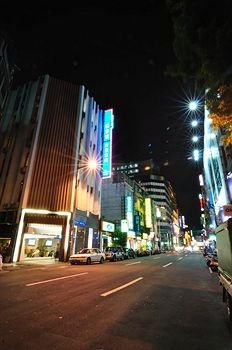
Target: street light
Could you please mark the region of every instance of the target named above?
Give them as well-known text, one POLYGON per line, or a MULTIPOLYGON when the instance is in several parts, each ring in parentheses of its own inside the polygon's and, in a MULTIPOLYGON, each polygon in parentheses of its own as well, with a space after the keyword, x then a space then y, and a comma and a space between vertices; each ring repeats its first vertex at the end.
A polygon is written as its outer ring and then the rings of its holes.
POLYGON ((82 160, 81 158, 79 161, 79 163, 76 169, 76 175, 78 171, 78 170, 83 169, 87 171, 100 171, 100 163, 98 159, 97 158, 93 158, 87 157, 86 158, 82 160))
POLYGON ((198 125, 198 121, 197 120, 193 120, 191 123, 192 128, 193 127, 197 127, 198 125))
POLYGON ((192 140, 194 143, 198 142, 199 138, 198 136, 194 135, 192 138, 192 140))
POLYGON ((95 159, 89 159, 88 161, 89 169, 92 170, 96 170, 98 166, 97 160, 95 159))
POLYGON ((192 111, 196 111, 198 107, 198 101, 193 100, 195 101, 190 101, 189 104, 189 109, 192 111))

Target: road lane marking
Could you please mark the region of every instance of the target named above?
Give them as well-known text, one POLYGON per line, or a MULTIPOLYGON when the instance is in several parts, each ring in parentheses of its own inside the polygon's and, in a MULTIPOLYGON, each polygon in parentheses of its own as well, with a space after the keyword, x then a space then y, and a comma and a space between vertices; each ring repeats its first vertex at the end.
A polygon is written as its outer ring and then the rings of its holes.
POLYGON ((161 258, 159 257, 153 257, 154 260, 159 259, 161 258))
POLYGON ((171 262, 165 265, 162 266, 165 267, 172 265, 170 264, 174 264, 171 262))
POLYGON ((60 277, 47 280, 40 281, 32 283, 26 284, 26 286, 33 286, 35 285, 47 283, 55 281, 64 279, 71 278, 83 275, 88 274, 88 272, 84 272, 82 273, 66 276, 60 277))
POLYGON ((142 262, 140 261, 136 262, 124 264, 126 265, 124 266, 128 266, 136 264, 140 264, 142 262))
POLYGON ((182 260, 183 258, 184 257, 179 257, 178 260, 182 260))
POLYGON ((132 282, 128 282, 128 283, 114 289, 104 293, 99 296, 103 296, 104 297, 114 293, 131 285, 143 279, 143 277, 140 277, 136 279, 131 281, 132 282))

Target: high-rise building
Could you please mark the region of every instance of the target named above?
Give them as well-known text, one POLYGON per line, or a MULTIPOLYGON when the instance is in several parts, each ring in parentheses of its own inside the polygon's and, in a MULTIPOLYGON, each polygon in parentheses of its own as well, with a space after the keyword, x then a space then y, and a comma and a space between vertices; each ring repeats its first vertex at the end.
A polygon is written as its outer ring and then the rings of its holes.
POLYGON ((113 170, 121 172, 126 172, 130 177, 134 179, 144 188, 148 195, 154 202, 154 207, 155 209, 154 216, 157 222, 157 229, 158 235, 160 242, 161 247, 165 247, 170 248, 173 246, 173 234, 178 235, 178 232, 176 216, 178 216, 177 204, 175 194, 170 182, 166 180, 164 176, 160 175, 159 167, 155 166, 155 165, 152 159, 147 159, 149 160, 127 163, 113 164, 113 170), (175 232, 173 224, 175 218, 175 232))
MULTIPOLYGON (((111 178, 102 180, 102 203, 101 207, 102 219, 114 223, 116 229, 123 233, 126 233, 126 246, 140 251, 147 250, 153 250, 155 245, 154 238, 154 227, 152 217, 154 211, 151 200, 144 188, 133 179, 132 179, 125 173, 114 171, 111 178)), ((106 246, 111 243, 111 232, 104 231, 103 234, 106 246)))
MULTIPOLYGON (((36 256, 44 257, 51 256, 58 249, 60 260, 67 261, 69 254, 85 246, 99 246, 99 226, 101 195, 101 170, 99 166, 93 171, 89 166, 89 160, 96 160, 98 164, 102 163, 102 157, 107 158, 103 150, 104 120, 107 112, 102 110, 84 86, 78 86, 46 75, 11 92, 6 103, 0 125, 0 239, 9 241, 13 251, 12 260, 17 261, 26 259, 36 256)), ((109 130, 111 129, 112 110, 108 110, 107 114, 109 130)), ((107 145, 108 156, 112 154, 107 145)))
POLYGON ((13 68, 9 61, 8 54, 8 46, 5 39, 1 38, 1 35, 0 37, 0 121, 1 119, 2 113, 8 94, 9 93, 13 78, 13 68))
POLYGON ((224 206, 231 204, 232 198, 232 164, 231 160, 232 158, 231 145, 225 145, 223 141, 223 130, 220 128, 216 130, 212 125, 212 121, 209 115, 209 110, 205 109, 204 126, 204 156, 203 160, 204 166, 204 171, 203 176, 204 180, 203 187, 204 187, 203 198, 205 205, 205 211, 202 215, 206 216, 205 220, 207 233, 214 231, 217 225, 223 222, 227 219, 224 214, 224 206))

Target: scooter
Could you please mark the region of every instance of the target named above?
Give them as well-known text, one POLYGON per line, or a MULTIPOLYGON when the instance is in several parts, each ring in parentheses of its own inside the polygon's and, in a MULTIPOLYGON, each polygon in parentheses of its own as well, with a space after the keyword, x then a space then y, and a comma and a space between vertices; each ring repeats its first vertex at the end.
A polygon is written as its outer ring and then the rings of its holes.
POLYGON ((211 253, 213 254, 208 254, 206 257, 206 263, 208 267, 210 267, 213 272, 217 272, 218 270, 218 258, 216 253, 211 253))

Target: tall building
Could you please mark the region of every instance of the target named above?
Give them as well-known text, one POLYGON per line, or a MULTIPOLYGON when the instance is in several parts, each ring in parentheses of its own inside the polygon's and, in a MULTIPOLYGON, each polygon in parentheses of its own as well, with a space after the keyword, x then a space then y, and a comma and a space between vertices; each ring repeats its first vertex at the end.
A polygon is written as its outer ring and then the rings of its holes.
POLYGON ((7 99, 8 94, 10 90, 13 78, 13 68, 9 61, 8 54, 8 46, 5 40, 0 35, 0 119, 1 121, 2 112, 7 99))
POLYGON ((203 197, 205 209, 204 215, 206 215, 206 230, 210 232, 215 230, 216 226, 225 221, 224 212, 223 207, 231 203, 232 199, 232 163, 231 161, 232 157, 231 146, 226 146, 223 141, 223 130, 221 129, 215 130, 212 126, 212 121, 209 117, 209 111, 205 108, 204 127, 204 156, 203 160, 204 170, 203 179, 204 177, 203 190, 204 188, 203 197))
POLYGON ((113 164, 113 170, 127 173, 130 177, 134 179, 144 188, 148 195, 154 202, 154 206, 155 210, 154 214, 157 224, 157 230, 160 246, 170 248, 173 246, 176 240, 173 241, 173 234, 178 235, 178 226, 177 228, 178 221, 176 218, 178 214, 176 199, 175 194, 170 182, 165 179, 165 177, 159 174, 159 168, 154 163, 152 159, 148 159, 148 160, 136 162, 113 164), (175 218, 175 231, 173 224, 175 218))
MULTIPOLYGON (((101 196, 101 168, 91 170, 88 164, 89 160, 95 159, 100 164, 104 155, 103 141, 105 126, 104 122, 106 115, 109 120, 113 119, 112 110, 103 111, 91 96, 85 87, 58 80, 46 75, 11 92, 5 106, 0 126, 0 239, 9 241, 13 251, 12 260, 18 261, 30 258, 34 256, 52 256, 55 250, 59 251, 60 260, 66 261, 69 255, 84 246, 99 246, 99 224, 101 196)), ((109 130, 113 125, 108 121, 109 130)))
MULTIPOLYGON (((154 228, 152 219, 153 209, 152 203, 147 193, 142 186, 132 179, 125 173, 114 171, 111 178, 102 180, 102 203, 101 208, 102 216, 102 220, 111 221, 115 226, 116 230, 125 233, 127 239, 126 244, 128 248, 132 248, 139 251, 141 250, 154 249, 154 228)), ((103 231, 104 241, 104 246, 111 244, 111 232, 103 231)))

